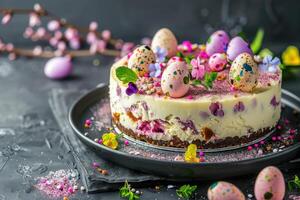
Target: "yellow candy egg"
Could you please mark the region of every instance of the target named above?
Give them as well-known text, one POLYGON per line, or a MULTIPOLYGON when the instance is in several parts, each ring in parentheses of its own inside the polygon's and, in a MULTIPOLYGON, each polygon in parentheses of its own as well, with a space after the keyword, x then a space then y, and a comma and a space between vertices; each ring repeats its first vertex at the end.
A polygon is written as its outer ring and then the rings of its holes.
POLYGON ((177 51, 177 47, 178 43, 176 38, 172 31, 166 28, 162 28, 155 34, 152 41, 151 47, 155 52, 157 48, 164 48, 166 51, 167 49, 167 56, 170 57, 175 56, 177 51))
POLYGON ((145 45, 144 45, 135 49, 130 57, 128 61, 128 67, 134 71, 141 77, 143 77, 149 71, 148 68, 149 64, 154 63, 155 63, 156 58, 154 53, 149 46, 145 45))
POLYGON ((256 63, 251 55, 247 53, 243 53, 239 55, 238 55, 233 62, 229 72, 229 80, 232 86, 236 89, 238 89, 245 92, 250 92, 255 88, 257 84, 258 74, 258 68, 256 63))

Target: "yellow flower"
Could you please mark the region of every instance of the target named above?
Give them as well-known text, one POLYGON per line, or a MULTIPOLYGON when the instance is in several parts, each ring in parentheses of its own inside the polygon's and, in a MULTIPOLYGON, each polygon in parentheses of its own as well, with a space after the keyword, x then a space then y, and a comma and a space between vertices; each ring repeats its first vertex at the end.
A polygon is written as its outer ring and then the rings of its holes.
POLYGON ((186 162, 192 163, 199 162, 200 160, 197 156, 197 146, 194 144, 190 144, 187 149, 184 156, 186 162))
POLYGON ((109 132, 111 133, 106 133, 102 135, 102 144, 112 149, 117 149, 118 145, 117 135, 115 133, 109 132))
POLYGON ((293 46, 289 46, 282 54, 282 60, 284 65, 289 65, 291 66, 300 65, 300 60, 299 51, 297 47, 293 46))

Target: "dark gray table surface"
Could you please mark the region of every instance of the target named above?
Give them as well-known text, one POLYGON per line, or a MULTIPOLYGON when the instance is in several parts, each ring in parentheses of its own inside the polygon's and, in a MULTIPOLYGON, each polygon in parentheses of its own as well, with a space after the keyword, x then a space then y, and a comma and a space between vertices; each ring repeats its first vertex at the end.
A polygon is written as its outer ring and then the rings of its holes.
MULTIPOLYGON (((21 58, 12 62, 0 55, 0 200, 37 199, 46 199, 45 195, 29 186, 33 177, 46 174, 51 170, 74 168, 71 155, 64 149, 59 140, 60 131, 48 103, 48 94, 54 88, 70 89, 68 88, 92 89, 101 82, 108 82, 109 76, 109 67, 114 59, 100 57, 101 63, 99 67, 92 64, 93 58, 86 58, 74 61, 74 74, 66 80, 58 81, 47 79, 42 72, 46 60, 21 58)), ((101 29, 107 28, 112 30, 114 36, 128 40, 135 41, 145 36, 152 36, 157 29, 166 26, 172 29, 181 40, 189 38, 194 42, 204 42, 211 32, 220 28, 224 28, 234 35, 242 29, 250 36, 254 35, 258 27, 265 27, 266 35, 264 48, 271 42, 273 51, 280 52, 289 44, 299 44, 299 33, 300 27, 297 20, 300 14, 299 9, 299 2, 295 0, 282 1, 278 0, 254 0, 250 1, 230 0, 192 0, 188 2, 177 0, 155 0, 147 1, 133 0, 129 1, 119 0, 90 0, 86 1, 66 0, 39 0, 38 2, 54 13, 82 26, 86 26, 91 20, 99 21, 101 29)), ((11 42, 21 47, 28 47, 34 45, 30 42, 22 39, 21 35, 27 23, 27 16, 15 16, 13 22, 5 27, 0 25, 0 35, 7 42, 11 42)), ((166 189, 166 185, 156 192, 153 186, 140 189, 144 192, 141 199, 162 199, 166 200, 177 199, 175 189, 166 189)), ((245 194, 251 193, 256 175, 251 175, 228 180, 242 189, 245 194)), ((79 192, 71 199, 120 199, 118 192, 109 192, 98 194, 89 194, 79 192)), ((38 1, 34 0, 22 1, 18 0, 0 0, 0 7, 30 8, 38 1)), ((300 96, 300 79, 290 79, 283 82, 283 87, 300 96)), ((206 199, 206 192, 211 182, 197 182, 200 189, 195 199, 206 199)), ((291 177, 296 171, 285 171, 285 176, 291 177)))
MULTIPOLYGON (((33 163, 44 163, 47 171, 51 170, 60 169, 72 166, 72 163, 65 163, 66 158, 68 161, 70 155, 48 147, 45 141, 47 134, 55 134, 59 133, 59 129, 48 104, 48 93, 53 88, 88 88, 92 89, 99 83, 108 81, 109 66, 114 60, 107 58, 101 58, 101 66, 94 66, 91 59, 81 59, 74 62, 74 73, 70 78, 60 81, 48 80, 43 73, 43 67, 46 60, 34 59, 34 60, 22 58, 15 61, 10 61, 4 57, 0 57, 0 132, 6 131, 9 134, 16 136, 6 139, 0 134, 1 143, 0 150, 5 150, 5 146, 11 146, 16 144, 25 149, 20 156, 11 156, 2 169, 1 168, 2 161, 0 159, 0 199, 39 199, 44 196, 38 191, 27 188, 26 178, 20 171, 20 167, 27 165, 33 165, 33 163), (41 147, 40 152, 35 152, 35 144, 27 143, 22 144, 18 143, 18 138, 26 136, 29 142, 31 137, 37 137, 41 147), (26 120, 33 118, 37 124, 27 124, 26 120), (33 158, 28 155, 32 152, 39 155, 33 158), (60 154, 66 155, 64 159, 58 159, 60 154)), ((141 190, 144 192, 142 199, 177 199, 174 189, 169 190, 164 188, 157 192, 148 187, 141 190)), ((74 199, 119 199, 119 192, 112 192, 97 194, 87 194, 79 192, 74 197, 74 199)), ((249 182, 254 180, 256 176, 235 178, 230 181, 243 188, 244 192, 251 191, 251 188, 244 188, 249 186, 249 182)), ((299 95, 300 95, 299 80, 289 80, 283 82, 283 87, 299 95)), ((199 182, 200 189, 198 197, 204 196, 210 183, 203 183, 199 182)))

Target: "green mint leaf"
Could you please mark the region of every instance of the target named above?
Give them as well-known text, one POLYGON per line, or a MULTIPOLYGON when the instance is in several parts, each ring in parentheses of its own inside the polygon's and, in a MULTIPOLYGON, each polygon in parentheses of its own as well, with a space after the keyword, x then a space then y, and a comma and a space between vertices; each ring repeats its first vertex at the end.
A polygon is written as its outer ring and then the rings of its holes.
POLYGON ((210 76, 211 81, 215 81, 217 77, 218 73, 216 72, 212 72, 211 71, 210 76))
POLYGON ((248 40, 246 35, 245 32, 242 31, 238 33, 237 36, 241 37, 243 40, 247 42, 248 40))
POLYGON ((180 58, 184 59, 184 56, 182 52, 177 52, 176 56, 180 57, 180 58))
POLYGON ((207 43, 208 45, 211 41, 211 37, 209 37, 207 41, 207 43))
POLYGON ((189 199, 193 194, 197 188, 196 184, 195 186, 191 186, 188 184, 186 185, 181 186, 177 191, 176 189, 176 193, 180 198, 189 199))
POLYGON ((197 79, 195 80, 193 80, 192 84, 196 86, 200 85, 201 83, 201 81, 197 79))
POLYGON ((262 49, 259 53, 259 55, 262 59, 263 58, 268 55, 272 56, 273 58, 274 53, 269 49, 267 48, 262 49))
POLYGON ((120 192, 120 196, 123 198, 125 198, 129 200, 137 200, 141 197, 140 196, 136 194, 131 191, 131 188, 127 181, 123 184, 125 185, 121 187, 119 191, 120 192))
POLYGON ((204 77, 204 79, 203 86, 204 86, 208 89, 212 88, 213 86, 213 82, 216 80, 217 76, 217 72, 212 72, 210 73, 206 73, 204 77))
POLYGON ((190 64, 192 59, 195 57, 192 55, 187 55, 189 56, 185 56, 184 59, 187 64, 190 64))
POLYGON ((260 49, 261 48, 264 36, 264 31, 261 27, 260 29, 258 29, 253 41, 252 42, 250 46, 252 51, 253 51, 254 54, 258 53, 258 52, 260 49))
POLYGON ((121 66, 116 69, 116 75, 119 80, 123 82, 123 84, 127 84, 127 83, 131 82, 135 83, 138 78, 137 74, 131 69, 125 66, 121 66))

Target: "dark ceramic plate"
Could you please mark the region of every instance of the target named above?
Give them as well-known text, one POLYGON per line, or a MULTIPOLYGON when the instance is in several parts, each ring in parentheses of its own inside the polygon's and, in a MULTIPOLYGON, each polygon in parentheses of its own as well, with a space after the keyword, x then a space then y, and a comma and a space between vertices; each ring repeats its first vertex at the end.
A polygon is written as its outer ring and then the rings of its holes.
POLYGON ((95 138, 101 138, 101 134, 108 131, 104 126, 110 126, 110 117, 108 99, 108 86, 101 86, 89 92, 74 103, 69 112, 69 121, 75 133, 85 144, 93 149, 97 154, 103 158, 125 167, 178 180, 197 179, 219 179, 247 174, 254 173, 267 166, 280 164, 295 158, 300 149, 299 132, 293 133, 293 139, 289 139, 291 129, 299 129, 300 120, 296 113, 300 112, 300 98, 285 90, 282 90, 282 117, 280 129, 275 131, 269 138, 264 140, 264 144, 259 144, 258 148, 253 146, 253 150, 249 151, 247 147, 221 152, 211 152, 205 153, 205 162, 197 163, 188 163, 181 161, 183 153, 176 151, 170 151, 170 149, 156 148, 129 140, 129 145, 124 144, 125 138, 120 138, 119 147, 116 151, 105 146, 95 142, 95 138), (84 123, 86 119, 93 119, 93 126, 90 128, 85 128, 84 123), (275 137, 287 138, 280 140, 271 140, 275 137))

